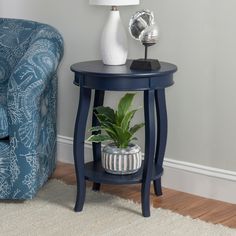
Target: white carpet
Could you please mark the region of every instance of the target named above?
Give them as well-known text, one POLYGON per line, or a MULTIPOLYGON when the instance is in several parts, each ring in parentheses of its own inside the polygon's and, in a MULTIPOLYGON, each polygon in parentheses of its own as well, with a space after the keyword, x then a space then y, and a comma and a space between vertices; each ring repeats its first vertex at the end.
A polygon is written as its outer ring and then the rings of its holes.
POLYGON ((139 235, 143 236, 147 235, 170 236, 174 235, 179 236, 236 236, 236 229, 232 229, 219 225, 215 225, 203 222, 199 220, 192 220, 191 218, 182 216, 167 210, 152 208, 151 212, 152 216, 148 218, 141 217, 140 205, 123 199, 106 194, 93 192, 90 190, 87 191, 86 202, 82 213, 76 213, 72 211, 74 204, 76 190, 75 186, 69 186, 56 180, 52 180, 42 189, 34 200, 21 203, 6 203, 0 202, 0 235, 7 236, 22 236, 20 235, 29 236, 46 236, 50 235, 65 236, 75 235, 82 236, 92 236, 109 235, 113 236, 117 235, 128 236, 139 235))

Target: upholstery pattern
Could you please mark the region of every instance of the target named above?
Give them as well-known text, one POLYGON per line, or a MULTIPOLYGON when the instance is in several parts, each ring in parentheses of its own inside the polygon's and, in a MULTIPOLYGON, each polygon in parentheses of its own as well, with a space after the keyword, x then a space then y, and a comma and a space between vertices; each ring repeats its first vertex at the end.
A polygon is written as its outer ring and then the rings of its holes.
POLYGON ((7 110, 4 106, 0 104, 0 139, 3 138, 7 137, 8 135, 8 125, 7 110))
POLYGON ((57 86, 57 68, 63 54, 63 41, 61 35, 52 27, 48 25, 30 21, 13 19, 0 19, 0 105, 7 107, 9 141, 0 141, 0 183, 0 199, 30 199, 36 194, 38 190, 47 180, 52 173, 55 167, 56 135, 56 108, 57 86))

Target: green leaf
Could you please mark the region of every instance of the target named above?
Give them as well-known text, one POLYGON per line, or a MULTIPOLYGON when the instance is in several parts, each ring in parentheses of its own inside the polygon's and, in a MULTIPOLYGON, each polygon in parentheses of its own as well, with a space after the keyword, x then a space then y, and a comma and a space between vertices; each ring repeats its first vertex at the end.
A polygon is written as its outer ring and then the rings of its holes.
POLYGON ((94 143, 99 143, 105 141, 109 141, 113 140, 107 135, 99 134, 95 135, 91 135, 87 140, 87 141, 96 142, 94 143))
POLYGON ((121 146, 122 148, 126 148, 130 142, 131 140, 132 135, 131 134, 129 131, 125 131, 123 135, 123 140, 122 138, 121 146))
POLYGON ((105 131, 107 134, 111 139, 112 140, 115 142, 117 141, 117 135, 110 131, 111 130, 107 130, 105 131))
POLYGON ((130 128, 129 132, 133 135, 135 133, 145 125, 145 123, 139 123, 141 124, 137 124, 130 128))
POLYGON ((91 128, 92 134, 88 139, 88 141, 97 142, 97 143, 105 141, 113 141, 117 147, 126 148, 131 141, 137 138, 133 137, 134 133, 138 131, 145 124, 139 124, 134 126, 130 129, 130 123, 133 117, 138 109, 133 110, 129 111, 135 94, 128 93, 122 97, 118 105, 118 110, 114 112, 113 108, 100 106, 94 109, 94 113, 96 117, 100 123, 99 125, 91 128))
POLYGON ((117 140, 117 134, 113 128, 111 127, 102 126, 102 128, 108 135, 109 136, 114 140, 117 140))
POLYGON ((114 128, 117 134, 117 141, 118 147, 125 148, 123 147, 127 147, 129 143, 132 136, 132 135, 128 130, 124 130, 120 127, 116 125, 114 125, 114 128))
POLYGON ((130 111, 127 113, 126 114, 122 120, 121 123, 121 128, 125 130, 129 129, 129 126, 132 119, 134 115, 138 109, 136 109, 131 111, 130 111))
POLYGON ((132 102, 135 95, 134 93, 128 93, 124 95, 121 99, 118 105, 117 115, 118 117, 118 122, 121 122, 124 116, 128 111, 130 107, 132 102))
POLYGON ((102 114, 94 113, 99 122, 102 122, 107 120, 107 117, 106 116, 102 114))
POLYGON ((115 113, 113 109, 109 107, 99 106, 98 108, 97 106, 94 110, 98 113, 96 114, 101 114, 107 118, 110 122, 115 122, 115 113))
POLYGON ((114 130, 117 135, 118 138, 122 139, 123 133, 123 129, 120 127, 114 124, 113 126, 114 130))
POLYGON ((89 130, 89 131, 94 132, 101 131, 102 129, 102 127, 100 126, 93 126, 95 127, 91 127, 89 130))
POLYGON ((115 134, 116 134, 114 126, 116 124, 114 124, 110 122, 105 122, 101 124, 103 125, 102 126, 103 130, 113 132, 115 134))
POLYGON ((105 115, 101 114, 95 113, 95 117, 96 116, 98 120, 101 124, 105 122, 109 122, 109 120, 105 115))
POLYGON ((103 130, 107 132, 114 133, 112 134, 116 135, 116 133, 114 129, 109 127, 103 126, 103 130))

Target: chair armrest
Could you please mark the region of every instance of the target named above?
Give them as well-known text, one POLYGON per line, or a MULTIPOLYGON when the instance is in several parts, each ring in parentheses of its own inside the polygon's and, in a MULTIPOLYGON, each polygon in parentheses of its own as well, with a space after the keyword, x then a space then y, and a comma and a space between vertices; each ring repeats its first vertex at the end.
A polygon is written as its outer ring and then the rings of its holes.
MULTIPOLYGON (((57 69, 63 54, 63 41, 60 35, 49 26, 44 25, 38 28, 37 32, 32 39, 28 49, 15 68, 9 80, 7 95, 7 104, 9 124, 10 150, 10 156, 12 168, 11 179, 12 184, 16 186, 12 189, 17 189, 17 193, 12 193, 15 198, 22 197, 21 193, 27 193, 30 199, 34 193, 43 183, 51 172, 53 167, 53 156, 56 140, 56 111, 57 77, 57 69)), ((23 198, 28 198, 25 195, 23 198)))
POLYGON ((15 131, 23 125, 32 121, 38 118, 37 115, 40 103, 40 98, 52 78, 56 76, 57 69, 63 53, 63 40, 56 30, 46 25, 44 25, 38 29, 28 49, 13 71, 9 81, 7 95, 7 99, 9 122, 9 135, 12 136, 15 131))

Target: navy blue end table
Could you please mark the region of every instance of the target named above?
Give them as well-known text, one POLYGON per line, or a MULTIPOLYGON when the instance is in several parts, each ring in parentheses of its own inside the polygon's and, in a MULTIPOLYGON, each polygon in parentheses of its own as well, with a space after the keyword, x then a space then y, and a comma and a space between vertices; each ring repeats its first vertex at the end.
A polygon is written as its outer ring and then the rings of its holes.
MULTIPOLYGON (((100 61, 91 61, 72 64, 71 69, 75 74, 74 84, 80 86, 80 94, 79 103, 74 132, 74 143, 73 147, 77 184, 77 195, 75 207, 76 212, 82 211, 85 199, 86 189, 86 180, 93 181, 93 190, 99 191, 101 184, 134 184, 141 183, 142 213, 144 217, 150 216, 150 189, 151 181, 153 181, 155 193, 158 196, 162 195, 161 181, 161 177, 163 173, 163 162, 167 137, 167 115, 165 97, 165 88, 173 85, 173 73, 177 71, 177 66, 162 61, 160 70, 150 72, 144 71, 136 71, 130 70, 130 65, 132 61, 129 59, 125 65, 117 66, 106 66, 100 61), (95 90, 95 94, 93 107, 95 107, 103 105, 105 91, 144 91, 144 106, 145 128, 145 156, 141 170, 134 174, 121 176, 106 173, 101 166, 101 144, 92 143, 93 153, 93 161, 89 163, 84 164, 84 145, 86 125, 91 97, 91 90, 95 90), (155 106, 156 110, 157 124, 155 121, 155 106)), ((99 123, 93 114, 92 121, 92 125, 96 127, 99 123)))

